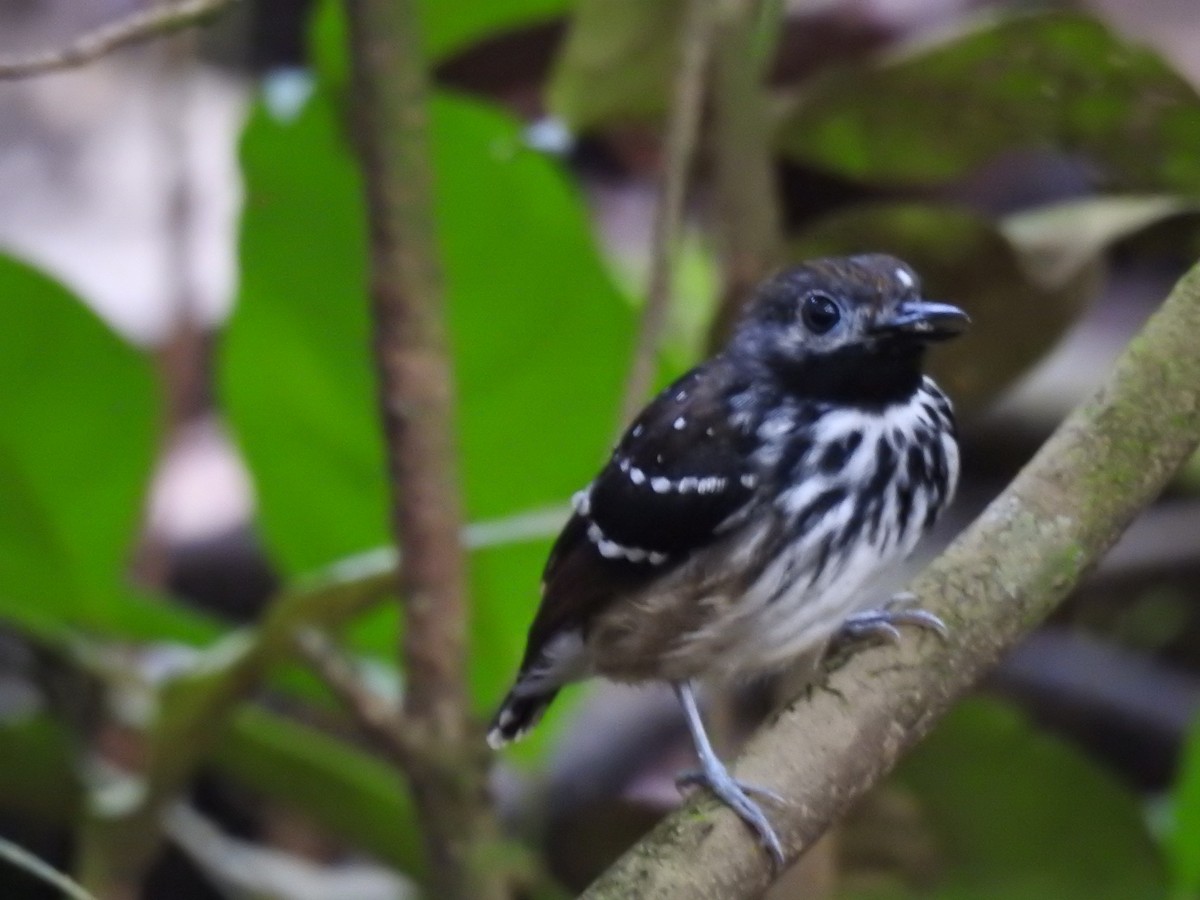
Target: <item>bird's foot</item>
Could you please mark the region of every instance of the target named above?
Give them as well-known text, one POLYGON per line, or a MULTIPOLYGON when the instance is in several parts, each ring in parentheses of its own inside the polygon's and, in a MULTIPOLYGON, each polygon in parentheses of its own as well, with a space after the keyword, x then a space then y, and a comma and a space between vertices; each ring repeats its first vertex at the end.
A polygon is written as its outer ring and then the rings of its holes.
POLYGON ((901 638, 899 626, 912 626, 935 632, 942 639, 948 639, 949 631, 943 620, 935 614, 917 607, 918 598, 908 591, 894 595, 882 608, 865 610, 850 616, 843 622, 837 637, 852 642, 871 639, 880 639, 889 643, 898 643, 901 638))
POLYGON ((782 871, 785 865, 785 859, 781 843, 772 825, 760 807, 750 796, 757 795, 781 805, 786 805, 786 800, 778 793, 767 788, 743 783, 734 778, 723 765, 681 773, 676 779, 676 784, 681 790, 685 787, 696 786, 706 787, 737 814, 756 834, 760 842, 770 855, 777 871, 782 871))
POLYGON ((845 663, 860 645, 881 643, 896 644, 901 640, 900 626, 911 626, 934 632, 945 641, 949 635, 949 629, 940 617, 917 606, 918 598, 910 592, 901 592, 889 599, 881 608, 864 610, 845 619, 830 643, 823 666, 827 672, 835 670, 845 663))
MULTIPOLYGON (((787 805, 785 798, 780 794, 772 789, 739 781, 726 773, 726 777, 737 785, 745 794, 760 797, 779 805, 787 805)), ((675 779, 675 784, 680 791, 692 787, 704 787, 709 786, 709 781, 702 770, 687 770, 678 774, 675 779)))

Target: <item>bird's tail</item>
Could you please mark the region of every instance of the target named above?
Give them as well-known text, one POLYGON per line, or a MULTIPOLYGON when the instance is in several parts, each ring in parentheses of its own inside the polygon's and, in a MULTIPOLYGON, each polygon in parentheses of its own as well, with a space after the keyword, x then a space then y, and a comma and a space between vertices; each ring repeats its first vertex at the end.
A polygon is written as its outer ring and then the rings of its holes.
POLYGON ((493 749, 498 749, 509 743, 520 739, 538 722, 559 691, 557 687, 540 692, 530 692, 527 685, 523 691, 519 681, 506 697, 493 720, 487 735, 487 743, 493 749))

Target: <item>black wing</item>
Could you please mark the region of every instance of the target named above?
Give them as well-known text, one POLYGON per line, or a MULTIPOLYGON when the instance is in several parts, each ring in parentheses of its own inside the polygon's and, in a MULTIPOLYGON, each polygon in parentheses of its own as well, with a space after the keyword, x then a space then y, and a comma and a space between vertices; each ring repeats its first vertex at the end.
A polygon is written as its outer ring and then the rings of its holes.
POLYGON ((554 545, 544 571, 542 604, 530 631, 525 664, 535 663, 542 648, 554 635, 573 629, 586 631, 589 621, 618 597, 643 587, 685 561, 692 553, 708 544, 753 506, 758 478, 749 466, 753 430, 733 422, 730 398, 739 388, 731 379, 728 365, 719 357, 689 372, 660 394, 632 424, 593 483, 575 498, 575 512, 554 545))

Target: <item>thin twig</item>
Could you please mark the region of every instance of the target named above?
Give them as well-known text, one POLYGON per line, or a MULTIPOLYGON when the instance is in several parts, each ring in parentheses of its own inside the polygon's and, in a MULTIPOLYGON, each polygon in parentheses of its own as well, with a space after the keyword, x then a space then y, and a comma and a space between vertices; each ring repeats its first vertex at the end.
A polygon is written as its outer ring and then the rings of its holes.
POLYGON ((648 283, 638 339, 626 385, 620 416, 620 428, 628 424, 645 400, 654 379, 658 353, 670 304, 673 260, 677 247, 686 197, 703 111, 714 30, 713 0, 689 0, 681 37, 681 64, 677 76, 673 103, 667 129, 658 200, 655 216, 648 283))
POLYGON ((370 285, 374 318, 374 345, 391 488, 391 518, 402 559, 399 586, 405 621, 401 649, 406 680, 403 719, 419 740, 424 751, 410 762, 408 773, 430 859, 431 894, 451 900, 504 898, 508 893, 503 871, 479 863, 500 833, 487 796, 485 748, 471 721, 466 680, 467 613, 464 552, 460 539, 461 511, 453 430, 454 388, 445 332, 444 291, 435 230, 427 80, 417 0, 346 0, 356 124, 369 224, 370 285))
POLYGON ((720 242, 724 280, 721 299, 710 332, 710 345, 721 345, 753 287, 778 263, 782 244, 782 214, 775 179, 768 100, 763 83, 764 70, 770 61, 763 56, 775 45, 774 32, 778 30, 781 5, 771 0, 722 0, 717 28, 717 52, 714 64, 712 150, 715 203, 718 215, 716 229, 720 242))
MULTIPOLYGON (((1146 505, 1152 502, 1200 443, 1200 357, 1195 353, 1194 335, 1200 332, 1200 268, 1198 264, 1180 283, 1118 361, 1108 382, 1065 421, 1011 485, 911 586, 925 608, 941 616, 950 627, 950 639, 911 640, 891 649, 861 652, 829 677, 829 687, 794 703, 754 737, 736 766, 738 778, 781 793, 789 802, 770 811, 789 859, 795 859, 896 763, 1003 654, 1047 616, 1146 505)), ((770 879, 770 860, 734 814, 708 800, 699 800, 669 818, 611 868, 583 897, 710 900, 759 896, 770 879)))
POLYGON ((298 654, 304 659, 339 701, 348 709, 364 732, 377 741, 406 770, 411 764, 415 750, 411 736, 405 729, 397 710, 387 700, 376 693, 365 683, 356 669, 327 635, 317 629, 307 628, 296 632, 295 643, 298 654))
POLYGON ((55 869, 35 855, 7 839, 0 837, 0 857, 19 869, 55 888, 73 900, 97 900, 94 896, 71 878, 55 869))
POLYGON ((232 5, 236 0, 180 0, 173 2, 160 4, 84 33, 66 46, 17 59, 0 59, 0 80, 13 80, 81 66, 94 61, 120 48, 160 37, 176 30, 196 25, 232 5))

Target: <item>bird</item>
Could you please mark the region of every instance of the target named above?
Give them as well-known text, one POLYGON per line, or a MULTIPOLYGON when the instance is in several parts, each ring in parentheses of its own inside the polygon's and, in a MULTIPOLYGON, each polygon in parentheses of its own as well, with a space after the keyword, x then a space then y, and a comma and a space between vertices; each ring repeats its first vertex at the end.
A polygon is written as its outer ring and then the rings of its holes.
POLYGON ((910 554, 952 499, 961 467, 952 402, 922 369, 927 345, 960 335, 970 322, 960 307, 925 299, 915 270, 885 253, 812 260, 774 274, 755 289, 723 349, 670 384, 635 418, 594 480, 572 498, 572 513, 549 553, 522 664, 486 735, 493 750, 520 738, 534 726, 563 686, 595 675, 619 682, 670 682, 682 707, 701 767, 682 781, 706 786, 751 828, 779 867, 785 860, 777 833, 752 794, 781 797, 736 780, 712 749, 695 697, 696 682, 736 683, 770 675, 836 639, 899 638, 898 624, 945 632, 944 622, 903 594, 880 603, 862 592, 884 567, 910 554))

